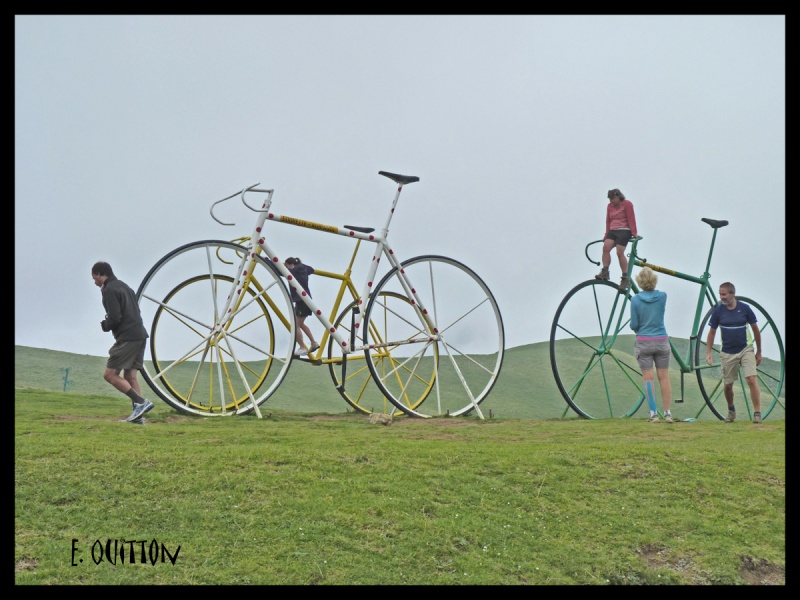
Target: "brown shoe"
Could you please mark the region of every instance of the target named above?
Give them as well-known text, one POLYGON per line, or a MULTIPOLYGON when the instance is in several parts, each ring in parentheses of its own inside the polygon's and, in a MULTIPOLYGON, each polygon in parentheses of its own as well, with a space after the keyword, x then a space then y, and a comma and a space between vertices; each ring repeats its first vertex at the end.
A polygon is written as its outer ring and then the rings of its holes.
POLYGON ((609 273, 609 269, 606 267, 602 267, 600 272, 596 275, 595 276, 596 279, 603 280, 609 280, 610 278, 609 273))
POLYGON ((760 424, 764 421, 762 421, 762 417, 760 412, 754 412, 752 422, 755 424, 760 424))
POLYGON ((621 278, 619 286, 619 292, 622 293, 626 292, 630 284, 630 282, 629 278, 625 275, 621 278))
POLYGON ((736 417, 736 412, 732 410, 729 410, 727 416, 724 420, 725 423, 731 423, 735 421, 736 417))

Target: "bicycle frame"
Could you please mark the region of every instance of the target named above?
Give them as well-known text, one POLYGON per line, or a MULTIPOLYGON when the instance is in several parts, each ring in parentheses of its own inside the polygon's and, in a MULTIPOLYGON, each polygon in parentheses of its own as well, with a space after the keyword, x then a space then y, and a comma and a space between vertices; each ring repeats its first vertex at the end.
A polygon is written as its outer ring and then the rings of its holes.
MULTIPOLYGON (((258 183, 214 203, 211 209, 211 216, 222 225, 233 225, 219 220, 213 213, 214 206, 239 195, 245 207, 258 214, 255 226, 245 246, 251 254, 244 256, 231 294, 221 314, 233 316, 237 310, 233 299, 244 298, 242 293, 249 285, 252 277, 250 269, 246 268, 248 261, 254 261, 254 254, 263 253, 272 265, 288 282, 324 328, 326 337, 320 345, 320 353, 328 336, 334 339, 345 355, 358 351, 364 350, 366 346, 355 346, 352 334, 350 340, 345 340, 337 331, 328 317, 324 315, 315 301, 307 295, 278 255, 268 243, 263 232, 266 222, 276 222, 338 235, 350 238, 375 244, 379 247, 374 254, 360 295, 354 297, 364 305, 374 281, 382 257, 386 257, 392 268, 397 269, 405 291, 409 298, 413 298, 416 313, 429 332, 429 339, 416 341, 430 343, 438 339, 438 332, 423 303, 412 284, 400 267, 400 263, 387 241, 390 223, 404 185, 417 179, 413 178, 409 181, 396 181, 398 187, 385 223, 380 233, 375 234, 373 228, 349 226, 339 227, 315 222, 270 212, 274 190, 257 188, 258 183), (263 193, 267 196, 259 209, 252 206, 246 200, 247 193, 263 193)), ((346 288, 350 288, 353 293, 356 289, 348 276, 355 258, 354 253, 346 274, 342 276, 328 272, 316 272, 321 275, 336 278, 341 278, 343 282, 335 305, 333 318, 346 288)), ((360 306, 354 313, 353 332, 362 326, 363 312, 360 306)), ((381 343, 369 344, 370 349, 397 343, 385 340, 381 343)), ((218 322, 218 328, 224 328, 228 317, 218 322)))

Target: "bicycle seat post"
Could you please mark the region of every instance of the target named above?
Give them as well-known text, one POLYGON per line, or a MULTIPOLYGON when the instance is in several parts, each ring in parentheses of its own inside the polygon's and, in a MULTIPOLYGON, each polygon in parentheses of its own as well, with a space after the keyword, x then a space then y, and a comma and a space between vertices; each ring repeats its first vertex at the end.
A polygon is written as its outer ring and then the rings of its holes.
POLYGON ((400 194, 403 188, 402 183, 398 187, 393 201, 385 223, 381 231, 381 237, 385 240, 387 239, 388 235, 389 226, 391 221, 397 204, 399 199, 400 194))
POLYGON ((707 280, 710 276, 710 267, 717 234, 718 228, 714 227, 710 246, 703 278, 707 280))
POLYGON ((388 177, 397 183, 398 187, 385 224, 381 232, 381 235, 384 240, 387 238, 389 225, 393 216, 399 197, 404 185, 418 181, 419 181, 419 177, 415 176, 409 176, 396 174, 383 171, 379 171, 379 174, 388 177))

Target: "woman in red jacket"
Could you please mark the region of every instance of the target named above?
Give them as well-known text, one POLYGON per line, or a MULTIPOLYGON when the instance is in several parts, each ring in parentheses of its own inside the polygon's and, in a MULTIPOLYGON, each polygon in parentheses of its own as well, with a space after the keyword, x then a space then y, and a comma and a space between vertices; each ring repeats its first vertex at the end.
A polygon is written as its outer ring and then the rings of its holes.
POLYGON ((611 260, 611 250, 615 246, 622 274, 619 288, 621 292, 626 291, 630 283, 627 275, 628 267, 628 261, 625 255, 626 246, 632 237, 638 237, 636 222, 633 204, 629 201, 619 189, 610 189, 608 193, 609 203, 607 207, 606 228, 603 240, 602 259, 602 269, 595 277, 602 280, 609 280, 609 268, 611 260))

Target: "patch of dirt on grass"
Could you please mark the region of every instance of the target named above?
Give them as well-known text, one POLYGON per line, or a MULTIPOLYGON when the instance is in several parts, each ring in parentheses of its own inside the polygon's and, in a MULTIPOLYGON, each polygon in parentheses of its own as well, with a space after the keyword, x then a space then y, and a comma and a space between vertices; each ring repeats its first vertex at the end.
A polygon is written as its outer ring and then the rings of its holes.
POLYGON ((670 558, 666 553, 665 549, 657 547, 651 544, 647 544, 639 549, 638 553, 645 561, 648 566, 653 569, 665 568, 681 574, 686 579, 688 584, 699 585, 707 585, 711 584, 709 576, 710 574, 698 568, 690 557, 682 557, 678 559, 670 558))
POLYGON ((749 585, 785 585, 785 567, 771 563, 764 559, 756 559, 752 557, 744 556, 740 556, 740 568, 739 573, 743 580, 749 585))
POLYGON ((15 562, 15 572, 35 570, 38 565, 38 561, 36 559, 25 557, 15 562))
MULTIPOLYGON (((672 558, 668 556, 665 549, 649 544, 639 548, 638 553, 650 568, 656 569, 665 568, 682 574, 689 584, 702 585, 708 585, 712 583, 709 573, 698 568, 690 557, 672 558)), ((739 574, 746 585, 785 585, 785 568, 762 559, 756 559, 752 557, 741 556, 739 574)))

